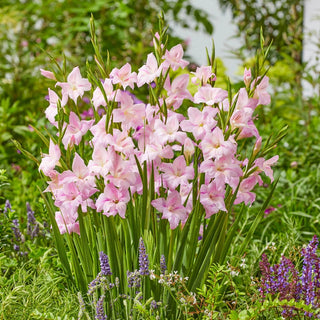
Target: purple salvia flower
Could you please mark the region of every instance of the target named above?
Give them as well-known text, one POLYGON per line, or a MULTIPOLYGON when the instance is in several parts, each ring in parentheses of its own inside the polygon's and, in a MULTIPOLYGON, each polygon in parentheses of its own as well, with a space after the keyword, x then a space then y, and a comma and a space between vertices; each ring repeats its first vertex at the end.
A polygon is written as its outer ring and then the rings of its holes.
POLYGON ((29 202, 26 202, 27 212, 27 219, 29 224, 34 225, 37 223, 36 218, 35 220, 34 212, 31 208, 29 202))
POLYGON ((128 287, 131 288, 140 288, 141 286, 141 281, 140 272, 136 271, 132 272, 127 271, 127 275, 128 287))
POLYGON ((149 275, 149 263, 148 256, 146 253, 146 251, 144 243, 142 238, 140 238, 139 249, 139 269, 140 275, 149 275))
POLYGON ((165 256, 163 255, 161 255, 160 260, 160 274, 163 275, 164 275, 167 269, 165 258, 165 256))
POLYGON ((96 305, 96 314, 95 319, 98 320, 106 320, 107 318, 106 314, 105 314, 103 306, 104 300, 104 295, 102 295, 99 299, 96 305))
MULTIPOLYGON (((318 245, 318 240, 315 235, 307 247, 302 249, 303 263, 302 273, 301 278, 301 285, 304 297, 304 300, 307 305, 311 305, 315 307, 316 290, 314 281, 315 269, 315 263, 317 259, 316 252, 318 245)), ((311 317, 314 315, 311 313, 305 313, 306 316, 311 317)))
POLYGON ((266 255, 267 254, 262 254, 262 259, 259 263, 260 269, 262 274, 261 281, 261 285, 260 289, 259 289, 263 296, 268 293, 270 293, 270 281, 271 283, 270 276, 270 264, 266 255))
POLYGON ((315 290, 313 280, 313 276, 315 269, 316 254, 316 250, 318 246, 318 240, 316 236, 315 235, 307 247, 302 249, 303 263, 302 273, 301 277, 302 289, 304 291, 306 304, 308 305, 312 303, 315 297, 315 290))
POLYGON ((5 215, 8 211, 9 210, 11 211, 9 212, 14 212, 12 209, 12 207, 10 201, 7 199, 5 202, 5 204, 3 212, 5 215))
POLYGON ((112 274, 109 262, 109 258, 108 257, 103 251, 99 252, 100 267, 101 271, 101 275, 107 276, 112 274))
POLYGON ((27 211, 27 234, 29 234, 32 240, 35 237, 37 237, 39 233, 39 226, 36 220, 34 215, 34 211, 31 208, 29 202, 26 203, 27 211))
MULTIPOLYGON (((260 291, 263 297, 266 293, 278 295, 280 300, 289 300, 293 299, 298 302, 302 301, 306 304, 311 306, 316 310, 320 305, 320 259, 317 255, 316 252, 318 245, 318 240, 315 235, 306 248, 302 249, 301 254, 303 258, 302 272, 300 277, 292 261, 283 256, 281 259, 280 263, 271 267, 265 254, 262 255, 262 260, 260 263, 261 274, 262 272, 260 291)), ((295 312, 294 308, 284 307, 282 314, 283 317, 291 319, 295 312)), ((315 313, 305 312, 305 317, 314 319, 315 313)))
POLYGON ((98 274, 98 276, 88 284, 88 290, 87 294, 90 295, 91 295, 97 290, 98 286, 100 283, 100 274, 98 274))
POLYGON ((150 308, 153 309, 153 310, 158 308, 158 305, 156 301, 154 300, 152 300, 150 304, 150 308))
POLYGON ((12 222, 14 226, 11 228, 14 234, 15 238, 17 242, 21 242, 22 240, 22 235, 20 231, 19 222, 17 219, 14 219, 12 222))

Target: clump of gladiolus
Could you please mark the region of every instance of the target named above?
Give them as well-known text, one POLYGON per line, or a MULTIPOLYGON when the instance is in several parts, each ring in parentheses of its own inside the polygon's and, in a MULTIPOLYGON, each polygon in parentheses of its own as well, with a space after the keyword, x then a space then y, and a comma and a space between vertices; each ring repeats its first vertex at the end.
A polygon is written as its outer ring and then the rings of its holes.
MULTIPOLYGON (((50 139, 49 154, 43 154, 39 169, 48 177, 47 192, 51 192, 57 209, 55 216, 60 232, 80 233, 78 214, 85 214, 90 210, 95 210, 108 217, 118 215, 124 219, 128 216, 127 206, 143 193, 141 170, 145 165, 148 181, 153 180, 155 197, 149 201, 159 218, 168 220, 171 230, 185 224, 197 197, 203 207, 206 220, 220 211, 227 211, 226 194, 235 195, 234 204, 251 205, 255 200, 254 186, 263 184, 261 176, 262 172, 273 181, 272 167, 278 159, 278 155, 267 159, 259 155, 262 141, 254 122, 254 111, 258 106, 270 104, 270 97, 267 91, 268 77, 252 79, 250 70, 245 70, 243 87, 232 98, 225 89, 215 87, 216 76, 211 65, 198 67, 196 72, 190 73, 186 70, 188 63, 183 57, 183 46, 177 45, 160 56, 150 53, 145 64, 134 73, 129 62, 120 68, 114 68, 106 79, 100 79, 98 85, 81 76, 80 67, 75 67, 64 82, 57 81, 54 89, 49 89, 49 105, 45 112, 47 118, 57 130, 58 138, 50 139), (256 144, 250 158, 240 158, 239 143, 249 138, 256 144), (141 87, 148 88, 149 92, 143 100, 140 96, 141 87), (177 71, 181 74, 173 78, 171 71, 177 71), (79 105, 87 108, 80 113, 79 105), (194 95, 190 91, 190 85, 193 89, 194 95)), ((163 49, 156 34, 154 42, 159 53, 163 49)), ((50 78, 50 72, 42 74, 50 78)))

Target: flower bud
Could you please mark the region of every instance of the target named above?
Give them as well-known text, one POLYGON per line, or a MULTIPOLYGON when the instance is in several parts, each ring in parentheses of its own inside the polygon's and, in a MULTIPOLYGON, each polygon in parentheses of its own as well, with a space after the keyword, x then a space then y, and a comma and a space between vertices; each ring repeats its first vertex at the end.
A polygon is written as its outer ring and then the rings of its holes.
POLYGON ((245 68, 244 73, 244 77, 243 75, 244 82, 247 88, 250 84, 251 80, 251 70, 250 68, 248 69, 245 68))
POLYGON ((260 135, 259 138, 257 138, 254 148, 253 152, 253 156, 256 156, 261 149, 262 139, 260 135))
POLYGON ((190 138, 186 138, 184 144, 184 155, 188 163, 191 159, 191 158, 195 151, 194 143, 190 138))
POLYGON ((57 80, 54 74, 52 74, 54 73, 43 69, 40 69, 41 75, 49 79, 56 80, 57 80))

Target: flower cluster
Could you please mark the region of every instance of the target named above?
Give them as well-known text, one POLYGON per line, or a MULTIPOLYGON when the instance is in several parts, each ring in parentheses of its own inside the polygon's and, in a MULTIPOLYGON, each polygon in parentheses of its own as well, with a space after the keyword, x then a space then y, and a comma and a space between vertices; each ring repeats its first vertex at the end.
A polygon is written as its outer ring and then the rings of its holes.
POLYGON ((100 267, 100 271, 95 279, 89 283, 88 288, 89 286, 88 295, 92 295, 98 288, 103 288, 103 290, 108 290, 112 289, 115 285, 115 284, 111 282, 109 278, 112 274, 109 262, 109 259, 107 255, 102 251, 99 254, 100 267))
POLYGON ((140 238, 139 247, 139 271, 140 275, 149 275, 149 263, 148 256, 146 253, 146 251, 144 243, 142 238, 140 238))
POLYGON ((78 218, 79 210, 85 213, 91 208, 109 217, 117 215, 125 219, 128 203, 143 192, 143 183, 139 169, 145 166, 149 181, 154 181, 155 198, 150 201, 163 220, 167 219, 172 230, 185 223, 193 208, 193 197, 197 196, 205 211, 205 219, 221 211, 227 211, 225 200, 227 187, 236 193, 234 204, 244 203, 249 206, 255 199, 254 186, 262 184, 261 173, 263 172, 273 181, 272 165, 276 163, 278 155, 269 159, 254 157, 252 162, 248 159, 239 159, 238 140, 252 137, 256 139, 255 156, 261 148, 261 138, 254 122, 254 112, 257 106, 270 103, 270 97, 267 92, 268 78, 252 79, 250 70, 246 70, 245 85, 231 100, 226 90, 214 87, 216 78, 211 66, 198 67, 192 78, 188 72, 171 78, 169 70, 182 71, 189 63, 183 59, 183 48, 178 44, 157 58, 153 53, 149 54, 145 64, 135 73, 127 62, 121 69, 115 68, 95 89, 88 79, 82 77, 79 67, 74 68, 65 82, 57 82, 56 86, 62 88, 60 93, 49 89, 49 104, 45 113, 50 123, 58 129, 58 142, 50 138, 49 154, 44 154, 39 168, 49 179, 47 191, 52 193, 57 211, 55 217, 61 233, 80 233, 78 218), (91 120, 82 120, 77 107, 80 100, 90 93, 90 89, 94 93, 89 97, 93 107, 91 120), (147 86, 149 90, 148 102, 139 100, 133 95, 135 87, 147 86), (180 110, 183 104, 189 106, 186 115, 180 110), (197 192, 192 192, 194 181, 198 184, 197 192), (193 95, 189 89, 190 84, 196 88, 193 95), (84 147, 92 149, 85 154, 84 147))
MULTIPOLYGON (((271 266, 265 254, 263 254, 260 264, 261 274, 262 272, 260 291, 263 297, 267 294, 275 295, 279 295, 279 300, 288 300, 303 301, 306 305, 310 305, 315 309, 320 308, 320 258, 316 253, 318 246, 318 240, 315 235, 308 245, 301 250, 301 255, 303 259, 302 265, 302 269, 300 273, 291 260, 283 256, 279 264, 271 266)), ((285 309, 283 313, 285 317, 290 318, 292 314, 292 310, 285 309)), ((309 313, 304 315, 313 318, 313 314, 309 313)))
POLYGON ((46 233, 45 228, 45 221, 43 225, 38 222, 35 217, 35 212, 31 208, 30 204, 26 201, 27 215, 27 224, 26 229, 24 223, 22 223, 15 213, 9 200, 7 199, 3 208, 4 209, 0 208, 0 213, 3 213, 3 219, 1 219, 0 224, 2 231, 7 231, 3 234, 6 236, 2 239, 3 243, 3 247, 10 246, 16 253, 18 257, 24 257, 28 255, 30 250, 29 245, 29 241, 38 238, 45 237, 46 233), (9 233, 12 236, 8 236, 9 233))
MULTIPOLYGON (((100 271, 97 277, 89 284, 87 294, 95 312, 95 319, 106 320, 111 314, 114 316, 121 313, 121 309, 118 304, 123 302, 124 306, 131 305, 130 312, 134 313, 134 307, 136 303, 141 307, 147 308, 150 315, 157 315, 157 320, 159 317, 159 306, 166 312, 165 300, 166 302, 167 291, 174 291, 179 302, 179 306, 186 312, 186 308, 197 308, 197 295, 192 292, 188 292, 186 284, 189 278, 181 276, 177 271, 170 273, 165 272, 166 268, 165 260, 162 255, 159 268, 160 273, 156 275, 155 270, 149 269, 149 260, 142 238, 140 238, 139 245, 139 270, 132 271, 127 271, 127 285, 130 291, 126 294, 120 292, 119 283, 119 279, 116 277, 114 283, 111 282, 112 273, 110 268, 108 256, 102 252, 99 253, 100 263, 100 271), (162 294, 158 297, 158 301, 154 300, 153 297, 144 297, 145 286, 150 286, 151 280, 154 286, 160 286, 162 294), (107 300, 107 296, 111 296, 111 300, 107 300)), ((82 315, 87 315, 86 303, 80 292, 78 296, 80 308, 79 313, 79 320, 82 315)))

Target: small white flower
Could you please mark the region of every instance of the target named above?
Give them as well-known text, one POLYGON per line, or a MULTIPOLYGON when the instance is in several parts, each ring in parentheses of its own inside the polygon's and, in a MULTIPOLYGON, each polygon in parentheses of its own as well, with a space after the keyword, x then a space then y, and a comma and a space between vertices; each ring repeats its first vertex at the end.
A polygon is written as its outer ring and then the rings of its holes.
POLYGON ((231 276, 234 277, 239 275, 239 272, 234 270, 233 269, 230 273, 231 276))
POLYGON ((245 264, 245 258, 243 258, 241 259, 242 263, 240 265, 241 268, 244 269, 248 266, 245 264))
POLYGON ((155 270, 150 270, 150 280, 154 280, 156 277, 154 273, 155 270))

